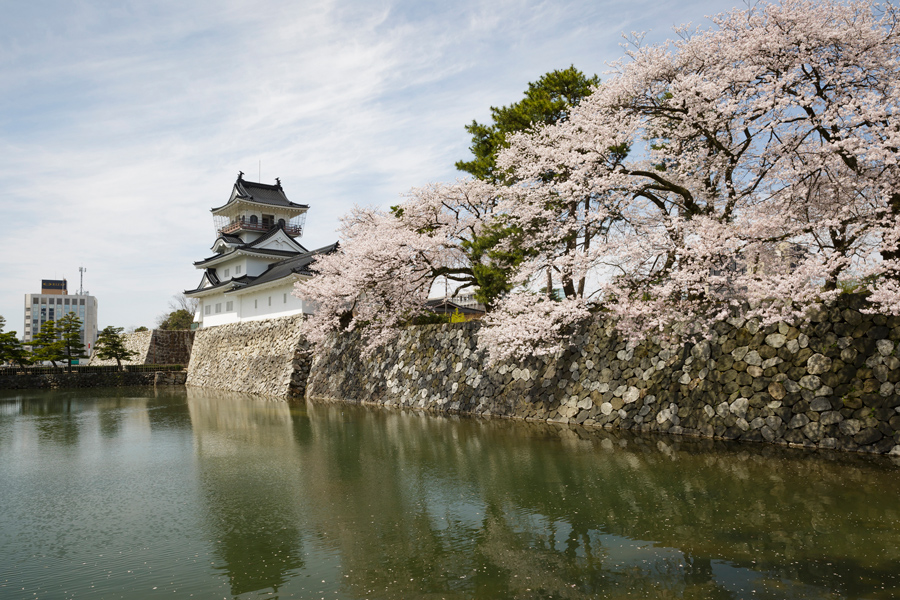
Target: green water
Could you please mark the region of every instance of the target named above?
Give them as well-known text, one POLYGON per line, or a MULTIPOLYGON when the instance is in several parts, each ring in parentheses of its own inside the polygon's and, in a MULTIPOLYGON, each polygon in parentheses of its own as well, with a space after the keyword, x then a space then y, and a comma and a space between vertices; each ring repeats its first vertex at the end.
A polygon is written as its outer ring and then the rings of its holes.
POLYGON ((573 431, 567 428, 510 421, 459 419, 404 412, 331 405, 293 405, 210 391, 120 389, 58 392, 0 392, 0 599, 63 598, 716 598, 898 598, 900 593, 900 470, 889 458, 807 453, 776 448, 573 431))

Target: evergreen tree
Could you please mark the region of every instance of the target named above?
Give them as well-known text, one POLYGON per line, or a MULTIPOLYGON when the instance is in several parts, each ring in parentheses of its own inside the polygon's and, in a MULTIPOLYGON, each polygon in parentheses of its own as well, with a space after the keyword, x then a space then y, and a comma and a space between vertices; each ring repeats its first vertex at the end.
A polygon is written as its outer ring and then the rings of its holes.
POLYGON ((190 330, 195 315, 186 309, 177 309, 161 317, 158 323, 158 328, 162 330, 190 330))
POLYGON ((588 77, 573 66, 547 73, 535 82, 530 82, 522 100, 508 106, 490 107, 492 123, 487 125, 474 121, 465 128, 472 136, 471 151, 475 157, 472 161, 458 161, 455 165, 458 170, 466 172, 478 179, 495 183, 507 183, 508 174, 500 173, 496 167, 496 158, 500 151, 508 146, 507 137, 512 134, 530 130, 540 125, 553 124, 566 119, 571 108, 587 97, 600 82, 599 76, 588 77))
POLYGON ((59 333, 57 329, 55 321, 47 321, 41 327, 40 331, 34 335, 32 343, 32 357, 36 362, 49 361, 56 367, 58 362, 65 359, 64 347, 62 342, 59 338, 59 333))
MULTIPOLYGON (((474 121, 465 128, 472 136, 471 151, 475 157, 472 161, 457 161, 456 168, 484 181, 501 185, 509 185, 515 182, 512 175, 497 169, 496 160, 499 152, 509 146, 507 138, 516 133, 530 131, 542 125, 550 125, 566 120, 570 110, 593 92, 601 81, 597 75, 589 77, 571 65, 570 68, 548 72, 535 82, 529 83, 523 99, 508 106, 490 108, 492 123, 487 125, 474 121)), ((510 274, 530 255, 526 245, 519 242, 524 232, 520 226, 511 226, 501 221, 483 228, 480 234, 462 244, 472 266, 472 274, 477 284, 475 298, 490 309, 496 300, 511 290, 510 274), (513 242, 503 244, 507 239, 513 242)), ((546 227, 547 223, 531 223, 530 227, 546 227)))
POLYGON ((2 330, 6 320, 0 315, 0 363, 13 362, 24 368, 29 363, 27 350, 22 346, 21 342, 16 336, 16 331, 4 332, 2 330))
POLYGON ((74 312, 70 312, 57 321, 56 328, 60 338, 63 359, 67 361, 67 367, 70 372, 74 360, 87 357, 83 341, 81 328, 83 323, 74 312))
POLYGON ((120 370, 122 366, 121 360, 127 360, 138 353, 125 347, 125 341, 122 335, 123 327, 106 326, 99 334, 96 345, 96 356, 103 360, 115 359, 120 370))

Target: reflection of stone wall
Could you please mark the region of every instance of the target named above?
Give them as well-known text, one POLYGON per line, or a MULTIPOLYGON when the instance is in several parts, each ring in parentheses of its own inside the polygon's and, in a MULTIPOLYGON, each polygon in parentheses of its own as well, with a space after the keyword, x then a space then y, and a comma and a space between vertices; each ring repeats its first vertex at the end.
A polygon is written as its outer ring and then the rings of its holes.
POLYGON ((299 326, 303 315, 282 318, 240 322, 197 330, 193 345, 187 385, 282 397, 304 394, 308 361, 303 353, 299 326))
POLYGON ((306 395, 311 399, 378 404, 481 415, 492 415, 594 426, 826 448, 900 454, 900 370, 900 318, 861 314, 861 299, 848 298, 841 307, 821 308, 810 313, 811 323, 801 330, 782 324, 761 329, 756 322, 720 323, 707 342, 676 347, 650 340, 632 347, 599 320, 574 338, 574 347, 560 356, 487 366, 484 354, 476 349, 477 323, 407 328, 396 343, 363 359, 357 337, 348 334, 335 339, 322 353, 314 357, 306 395))
MULTIPOLYGON (((123 334, 126 348, 138 353, 130 359, 122 362, 122 364, 148 364, 165 365, 180 364, 186 366, 190 362, 191 350, 195 331, 164 330, 153 330, 123 334)), ((116 359, 101 360, 95 356, 90 359, 90 365, 117 365, 116 359)))

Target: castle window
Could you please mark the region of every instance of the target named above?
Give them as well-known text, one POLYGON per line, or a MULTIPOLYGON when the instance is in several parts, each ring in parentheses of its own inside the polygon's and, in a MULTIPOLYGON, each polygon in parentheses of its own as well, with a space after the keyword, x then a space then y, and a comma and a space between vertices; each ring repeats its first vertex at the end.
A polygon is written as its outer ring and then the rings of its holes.
POLYGON ((257 225, 258 223, 258 219, 257 215, 251 215, 250 218, 250 224, 253 225, 257 225))
POLYGON ((241 265, 237 265, 235 268, 235 275, 239 275, 241 273, 242 267, 241 265))
POLYGON ((283 298, 283 303, 287 304, 287 293, 284 293, 283 298))
POLYGON ((254 309, 257 309, 258 307, 258 299, 255 299, 254 302, 254 309))
POLYGON ((215 312, 218 313, 216 314, 221 313, 222 308, 222 304, 220 303, 216 303, 215 306, 215 312))
POLYGON ((226 268, 224 271, 224 277, 229 277, 230 273, 230 269, 226 268))
POLYGON ((268 305, 271 306, 272 302, 272 298, 270 295, 268 298, 268 305))
POLYGON ((207 315, 211 314, 211 305, 206 305, 204 308, 204 313, 207 315))
POLYGON ((226 312, 230 312, 233 311, 233 301, 228 301, 226 304, 226 312))

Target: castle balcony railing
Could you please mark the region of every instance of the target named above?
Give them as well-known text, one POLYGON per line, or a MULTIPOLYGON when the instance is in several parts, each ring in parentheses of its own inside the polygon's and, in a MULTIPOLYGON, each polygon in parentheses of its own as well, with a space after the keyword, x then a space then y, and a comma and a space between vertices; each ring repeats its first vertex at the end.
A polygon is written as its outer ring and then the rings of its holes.
MULTIPOLYGON (((225 234, 229 234, 240 231, 254 231, 267 232, 277 224, 266 220, 257 222, 253 222, 243 217, 242 218, 234 220, 223 226, 218 229, 218 233, 225 234)), ((285 231, 289 236, 297 237, 302 235, 302 226, 281 221, 285 231)))

